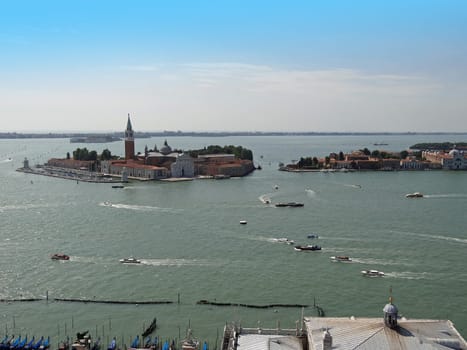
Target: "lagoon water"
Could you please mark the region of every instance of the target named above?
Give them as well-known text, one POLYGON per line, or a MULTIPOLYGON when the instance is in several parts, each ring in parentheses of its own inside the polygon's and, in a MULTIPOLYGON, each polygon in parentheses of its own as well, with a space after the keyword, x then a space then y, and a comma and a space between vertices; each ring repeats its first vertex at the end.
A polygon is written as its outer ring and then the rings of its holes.
MULTIPOLYGON (((101 151, 108 147, 116 155, 123 155, 123 142, 104 144, 70 144, 68 139, 0 140, 0 299, 43 298, 40 302, 0 302, 0 333, 50 336, 55 347, 59 340, 85 330, 106 342, 115 336, 119 343, 127 343, 157 316, 160 338, 181 338, 190 324, 196 337, 208 340, 213 347, 226 322, 239 321, 244 327, 273 327, 294 328, 302 313, 302 308, 255 309, 196 305, 198 300, 252 304, 307 304, 303 315, 316 315, 313 303, 319 304, 328 316, 359 316, 380 317, 391 288, 400 313, 407 318, 451 319, 465 338, 467 330, 467 172, 430 171, 416 172, 307 173, 297 174, 277 171, 279 162, 287 163, 302 156, 323 156, 335 151, 349 151, 366 147, 374 149, 373 143, 389 143, 384 149, 400 151, 417 142, 466 141, 467 135, 390 135, 386 136, 214 137, 210 138, 170 137, 168 143, 178 149, 193 149, 211 145, 241 145, 253 150, 255 162, 263 168, 244 178, 224 180, 199 180, 175 183, 151 182, 132 182, 123 189, 113 189, 107 184, 89 184, 16 172, 25 156, 33 164, 45 162, 49 158, 62 156, 80 146, 101 151), (169 300, 175 304, 157 305, 123 305, 56 302, 53 298, 77 298, 132 301, 169 300), (295 252, 291 246, 273 240, 286 236, 298 244, 317 243, 324 248, 318 252, 295 252), (260 201, 266 195, 274 202, 285 201, 304 202, 304 208, 277 208, 260 201), (385 278, 363 278, 359 272, 364 269, 377 269, 386 272, 385 278), (71 256, 70 262, 52 261, 49 255, 60 251, 71 256), (140 265, 120 265, 119 258, 134 256, 142 260, 140 265), (331 263, 332 255, 349 255, 355 260, 351 263, 331 263), (424 192, 425 199, 406 199, 405 193, 424 192), (306 239, 311 232, 319 235, 319 240, 306 239), (239 220, 248 220, 248 225, 240 225, 239 220)), ((136 150, 162 144, 163 138, 136 139, 136 150)))

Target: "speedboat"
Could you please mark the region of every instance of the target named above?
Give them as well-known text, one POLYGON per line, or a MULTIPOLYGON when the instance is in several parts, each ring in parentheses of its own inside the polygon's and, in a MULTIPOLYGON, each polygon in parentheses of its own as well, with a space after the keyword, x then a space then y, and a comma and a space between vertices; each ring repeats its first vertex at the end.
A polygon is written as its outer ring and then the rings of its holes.
POLYGON ((423 194, 419 192, 413 192, 415 193, 406 194, 406 198, 422 198, 423 196, 423 194))
POLYGON ((245 220, 240 220, 240 224, 245 225, 247 224, 247 221, 245 220))
POLYGON ((363 276, 370 277, 382 277, 386 274, 384 272, 376 270, 362 270, 361 272, 363 276))
POLYGON ((312 239, 318 238, 320 237, 316 234, 309 234, 308 233, 307 238, 312 239))
POLYGON ((133 257, 127 257, 129 258, 125 258, 118 260, 122 263, 127 264, 137 264, 141 263, 141 261, 133 257))
POLYGON ((289 202, 285 203, 276 203, 275 206, 278 207, 303 207, 304 205, 303 203, 293 202, 289 202))
POLYGON ((68 255, 60 253, 56 253, 51 256, 52 261, 53 260, 68 260, 71 258, 68 255))
POLYGON ((330 260, 337 262, 350 262, 353 260, 348 256, 333 256, 329 258, 332 259, 330 260))
POLYGON ((322 248, 320 246, 316 245, 308 245, 304 246, 298 245, 293 248, 297 251, 312 251, 321 250, 322 248))

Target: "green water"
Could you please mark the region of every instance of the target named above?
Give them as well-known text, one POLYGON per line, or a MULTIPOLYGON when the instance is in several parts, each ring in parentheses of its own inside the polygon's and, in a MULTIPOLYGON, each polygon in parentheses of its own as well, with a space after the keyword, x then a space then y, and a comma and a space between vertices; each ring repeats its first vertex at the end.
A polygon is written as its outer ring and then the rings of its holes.
MULTIPOLYGON (((26 303, 0 303, 0 333, 50 335, 54 344, 65 337, 87 329, 106 342, 114 336, 127 343, 157 316, 159 327, 157 331, 162 339, 183 336, 189 323, 197 337, 213 343, 226 322, 241 321, 244 326, 276 327, 278 320, 282 327, 293 328, 303 311, 299 308, 250 309, 239 307, 219 307, 195 304, 201 299, 250 304, 306 304, 304 315, 316 315, 312 306, 315 299, 328 316, 380 316, 391 287, 399 311, 407 318, 451 319, 463 335, 467 334, 467 253, 467 173, 439 171, 407 172, 317 173, 296 174, 277 171, 278 163, 313 155, 321 156, 333 151, 373 148, 373 142, 387 142, 389 150, 401 150, 418 141, 463 141, 459 134, 411 138, 402 136, 173 138, 168 140, 171 146, 186 149, 215 144, 241 145, 253 149, 255 160, 264 169, 242 179, 218 180, 200 180, 176 183, 131 183, 124 189, 112 189, 110 185, 79 183, 15 172, 26 155, 33 164, 54 157, 62 157, 79 146, 64 140, 0 140, 0 299, 45 298, 41 301, 26 303), (164 305, 115 305, 54 302, 52 298, 78 298, 116 300, 169 300, 175 303, 164 305), (298 244, 317 243, 324 248, 318 252, 297 252, 290 246, 273 240, 286 236, 298 244), (275 202, 286 201, 304 202, 304 208, 276 208, 260 201, 265 195, 275 202), (377 269, 386 272, 385 278, 363 278, 359 271, 364 269, 377 269), (141 265, 122 265, 118 260, 131 255, 143 260, 141 265), (351 263, 332 263, 329 258, 334 255, 349 255, 355 260, 351 263), (48 257, 57 251, 72 256, 69 262, 53 261, 48 257), (404 194, 417 191, 426 194, 423 199, 407 199, 404 194), (319 240, 306 239, 311 232, 319 234, 319 240), (240 225, 239 220, 248 220, 248 225, 240 225)), ((123 143, 84 145, 99 151, 108 146, 114 154, 123 154, 123 143)), ((137 150, 163 144, 161 139, 137 139, 137 150)))

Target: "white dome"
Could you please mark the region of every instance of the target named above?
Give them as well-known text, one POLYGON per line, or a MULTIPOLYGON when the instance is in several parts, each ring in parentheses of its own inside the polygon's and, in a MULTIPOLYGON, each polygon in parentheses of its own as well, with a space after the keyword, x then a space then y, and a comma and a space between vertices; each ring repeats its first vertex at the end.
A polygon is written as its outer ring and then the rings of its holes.
POLYGON ((450 156, 456 157, 458 156, 460 152, 456 149, 452 149, 449 153, 450 156))
POLYGON ((383 310, 383 312, 391 314, 396 314, 398 313, 398 309, 397 308, 394 304, 390 303, 391 304, 386 304, 383 310))

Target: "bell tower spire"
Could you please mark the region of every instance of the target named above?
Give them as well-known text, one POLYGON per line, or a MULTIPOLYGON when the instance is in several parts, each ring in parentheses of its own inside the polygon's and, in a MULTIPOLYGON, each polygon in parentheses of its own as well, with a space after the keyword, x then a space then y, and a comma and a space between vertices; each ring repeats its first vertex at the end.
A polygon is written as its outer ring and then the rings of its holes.
POLYGON ((132 127, 130 116, 129 112, 128 114, 127 127, 126 126, 125 135, 125 160, 134 159, 135 152, 134 139, 134 133, 132 127))

